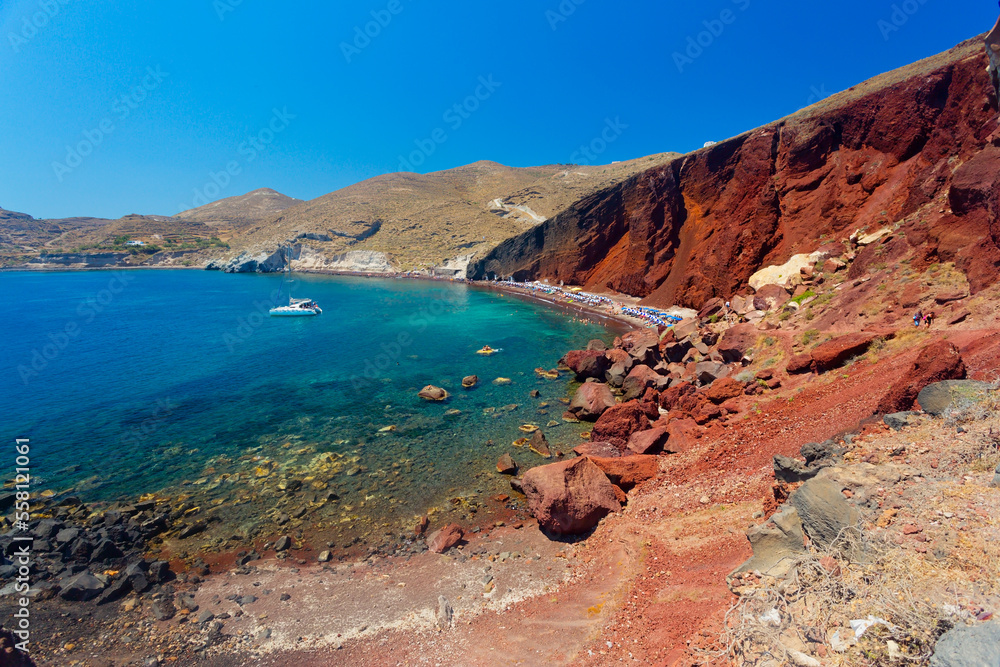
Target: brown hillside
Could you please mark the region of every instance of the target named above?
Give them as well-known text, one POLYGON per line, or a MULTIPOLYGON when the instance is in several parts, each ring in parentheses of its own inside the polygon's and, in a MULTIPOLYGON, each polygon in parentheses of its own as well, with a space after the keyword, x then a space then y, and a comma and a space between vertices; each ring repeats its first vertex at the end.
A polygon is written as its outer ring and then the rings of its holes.
POLYGON ((256 225, 231 242, 235 252, 272 250, 282 243, 305 234, 330 241, 310 239, 309 244, 328 256, 350 249, 384 252, 402 268, 433 265, 457 256, 485 251, 558 213, 576 200, 621 181, 650 166, 663 165, 677 154, 661 154, 607 166, 579 166, 557 165, 527 168, 513 168, 486 161, 431 174, 397 173, 376 177, 291 208, 272 220, 256 225))
POLYGON ((219 200, 200 207, 185 211, 175 216, 177 220, 205 223, 215 227, 240 228, 274 218, 278 214, 302 202, 298 199, 292 198, 268 188, 262 188, 243 195, 219 200))

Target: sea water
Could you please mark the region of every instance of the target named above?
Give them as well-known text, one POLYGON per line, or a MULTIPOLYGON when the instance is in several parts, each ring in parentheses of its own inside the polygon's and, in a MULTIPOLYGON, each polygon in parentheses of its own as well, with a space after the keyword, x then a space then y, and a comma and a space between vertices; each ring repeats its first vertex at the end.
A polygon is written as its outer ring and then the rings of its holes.
POLYGON ((611 335, 606 329, 545 305, 459 283, 294 274, 292 281, 279 275, 230 275, 186 269, 120 272, 0 273, 2 332, 0 399, 0 435, 8 440, 31 438, 33 488, 75 495, 88 502, 131 499, 145 493, 176 494, 243 510, 232 515, 248 532, 263 531, 276 494, 312 493, 303 505, 329 504, 315 520, 369 534, 373 525, 398 529, 438 507, 470 520, 491 494, 510 490, 494 467, 501 454, 511 452, 523 470, 546 462, 528 449, 513 446, 525 424, 540 426, 554 449, 569 453, 586 428, 560 419, 572 390, 567 374, 554 381, 535 373, 536 368, 552 369, 565 351, 611 335), (317 300, 324 315, 308 318, 268 318, 267 308, 286 304, 288 295, 317 300), (428 383, 445 388, 452 396, 445 402, 425 402, 416 395, 428 383), (471 374, 480 377, 475 389, 463 389, 460 381, 471 374), (476 354, 485 344, 502 351, 490 357, 476 354))

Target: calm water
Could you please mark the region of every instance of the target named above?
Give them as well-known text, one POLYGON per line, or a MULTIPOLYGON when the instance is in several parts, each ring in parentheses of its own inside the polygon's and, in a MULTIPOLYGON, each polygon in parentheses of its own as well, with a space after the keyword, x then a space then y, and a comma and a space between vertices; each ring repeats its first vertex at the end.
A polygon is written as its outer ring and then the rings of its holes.
POLYGON ((525 422, 541 425, 553 446, 578 444, 581 427, 561 423, 568 378, 551 381, 535 376, 535 367, 552 368, 566 350, 609 335, 605 329, 533 303, 457 284, 297 275, 290 285, 293 296, 315 298, 326 311, 318 318, 269 318, 263 315, 283 281, 279 276, 235 275, 193 271, 136 271, 132 272, 0 273, 2 333, 0 400, 0 435, 31 438, 37 487, 76 493, 85 499, 105 500, 182 487, 221 497, 265 497, 266 480, 293 476, 343 496, 339 511, 409 522, 448 495, 489 493, 505 486, 492 465, 504 451, 529 466, 543 463, 533 452, 510 447, 525 422), (420 388, 433 382, 453 393, 446 403, 428 403, 416 398, 420 388), (463 375, 478 374, 481 384, 471 392, 460 388, 463 375), (474 354, 485 343, 504 351, 490 358, 474 354), (497 377, 511 378, 510 385, 494 385, 497 377))

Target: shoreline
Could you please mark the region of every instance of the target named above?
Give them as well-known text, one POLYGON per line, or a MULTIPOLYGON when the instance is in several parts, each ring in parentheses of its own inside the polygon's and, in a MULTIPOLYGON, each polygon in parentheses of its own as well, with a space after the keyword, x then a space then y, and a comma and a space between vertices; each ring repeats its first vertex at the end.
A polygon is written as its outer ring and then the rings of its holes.
MULTIPOLYGON (((517 288, 505 284, 499 285, 492 281, 479 281, 421 275, 409 275, 405 273, 373 273, 349 271, 307 269, 294 272, 309 275, 322 275, 385 280, 410 280, 443 283, 458 283, 486 291, 491 291, 520 297, 526 300, 542 303, 550 307, 575 316, 584 313, 594 316, 603 325, 610 329, 615 329, 614 333, 620 334, 636 328, 656 328, 647 322, 618 313, 611 313, 596 307, 560 300, 556 297, 525 288, 517 288)), ((48 268, 6 267, 0 269, 0 273, 64 273, 90 271, 143 270, 191 270, 206 271, 205 267, 189 266, 109 266, 74 268, 70 267, 48 268)), ((620 300, 624 295, 615 294, 608 297, 619 307, 624 304, 620 300)), ((275 273, 255 273, 245 275, 279 275, 275 273)))

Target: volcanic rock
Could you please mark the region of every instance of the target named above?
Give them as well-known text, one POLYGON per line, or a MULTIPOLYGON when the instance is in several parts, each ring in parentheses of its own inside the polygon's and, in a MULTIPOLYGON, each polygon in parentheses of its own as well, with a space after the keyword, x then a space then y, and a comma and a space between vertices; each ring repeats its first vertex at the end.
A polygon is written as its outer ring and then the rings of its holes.
POLYGON ((736 569, 730 576, 740 573, 758 571, 764 574, 778 577, 783 576, 791 570, 795 560, 807 553, 804 544, 805 540, 801 521, 795 508, 785 504, 780 511, 772 516, 767 522, 752 527, 747 533, 753 552, 753 556, 736 569))
POLYGON ((626 491, 643 482, 654 478, 658 475, 660 457, 645 455, 631 455, 619 457, 606 458, 594 457, 588 457, 608 478, 614 484, 626 491))
POLYGON ((741 361, 748 350, 754 346, 759 334, 754 324, 745 323, 734 326, 725 331, 718 344, 717 348, 726 363, 732 363, 741 361))
POLYGON ((557 534, 577 534, 591 530, 606 514, 621 510, 621 504, 616 498, 612 484, 604 473, 588 458, 584 457, 534 468, 526 473, 521 483, 528 500, 529 511, 544 529, 557 534))
POLYGON ((668 380, 654 371, 649 366, 638 364, 632 370, 624 380, 622 385, 623 393, 622 400, 625 402, 642 397, 648 388, 662 389, 668 380))
POLYGON ((453 523, 447 525, 429 536, 428 541, 428 549, 434 553, 441 554, 460 543, 464 537, 464 533, 460 526, 453 523))
POLYGON ((948 380, 930 384, 923 388, 918 395, 917 401, 924 412, 939 417, 943 415, 950 409, 958 407, 962 404, 982 399, 994 387, 990 383, 967 380, 948 380))
POLYGON ((508 453, 501 456, 496 465, 498 472, 507 475, 516 475, 518 467, 509 453, 508 453))
POLYGON ((529 449, 544 458, 549 459, 553 456, 552 455, 546 438, 541 430, 537 430, 532 435, 528 444, 529 449))
POLYGON ((725 377, 730 372, 726 365, 709 361, 710 362, 700 362, 696 364, 695 371, 695 377, 701 386, 706 386, 710 385, 720 378, 725 377))
POLYGON ((797 511, 808 538, 822 549, 829 549, 841 538, 840 548, 852 544, 851 536, 846 534, 846 529, 858 527, 860 517, 857 510, 847 502, 841 491, 843 486, 822 475, 809 480, 791 495, 789 501, 797 511))
POLYGON ((715 382, 703 393, 712 403, 721 404, 730 399, 740 396, 744 393, 744 385, 735 379, 730 377, 726 377, 715 382))
POLYGON ((470 375, 463 378, 461 383, 463 388, 469 389, 475 387, 479 382, 478 376, 474 375, 470 375))
POLYGON ((656 419, 660 416, 655 405, 645 404, 634 400, 629 402, 616 405, 606 411, 597 421, 592 431, 592 439, 596 441, 607 441, 622 449, 626 447, 628 440, 634 432, 645 430, 649 427, 650 419, 656 419))
POLYGON ((786 372, 790 375, 803 374, 811 371, 813 366, 813 359, 811 355, 807 353, 803 353, 792 356, 789 360, 786 366, 786 372))
POLYGON ((819 345, 811 351, 811 356, 818 370, 825 371, 838 367, 852 357, 865 353, 871 344, 879 335, 875 333, 866 332, 845 335, 825 342, 819 345))
POLYGON ((668 436, 668 439, 664 450, 674 453, 682 453, 692 450, 696 444, 697 435, 701 430, 697 423, 692 419, 677 419, 670 422, 666 427, 668 436))
POLYGON ((660 394, 659 403, 660 407, 668 411, 679 405, 684 397, 695 394, 697 390, 695 386, 687 382, 683 382, 674 385, 664 391, 660 394))
POLYGON ((60 597, 68 601, 88 601, 98 597, 105 588, 104 584, 87 570, 69 577, 60 582, 60 597))
POLYGON ((1000 667, 1000 621, 994 620, 990 622, 970 626, 959 625, 951 629, 939 638, 930 661, 930 667, 1000 667))
POLYGON ((575 350, 567 353, 561 361, 576 374, 577 380, 582 381, 588 378, 604 379, 604 375, 610 366, 604 352, 593 350, 575 350))
POLYGON ((667 428, 663 427, 659 427, 648 430, 635 433, 628 440, 627 447, 630 452, 641 455, 652 454, 656 454, 663 450, 668 438, 667 428))
POLYGON ((608 385, 600 383, 585 383, 576 391, 568 411, 573 414, 579 419, 589 421, 595 421, 608 409, 615 405, 615 399, 608 385))
POLYGON ((428 401, 443 401, 448 398, 449 395, 447 391, 439 387, 428 385, 421 390, 417 395, 421 398, 428 401))
POLYGON ((896 413, 911 409, 919 393, 929 384, 946 380, 956 380, 965 378, 966 368, 959 351, 951 342, 941 340, 931 344, 923 349, 908 372, 894 384, 882 398, 876 409, 877 413, 896 413))

